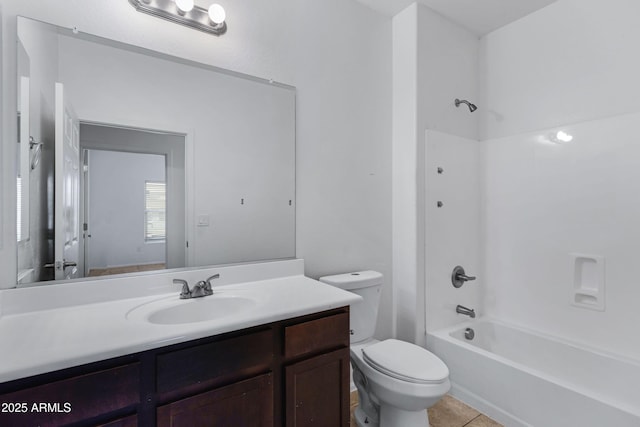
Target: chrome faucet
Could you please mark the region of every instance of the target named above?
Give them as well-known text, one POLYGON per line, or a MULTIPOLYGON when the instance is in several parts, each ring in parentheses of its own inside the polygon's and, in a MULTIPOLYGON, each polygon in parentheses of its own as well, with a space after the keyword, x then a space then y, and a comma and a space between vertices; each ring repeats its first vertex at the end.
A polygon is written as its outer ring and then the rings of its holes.
POLYGON ((211 281, 220 277, 219 274, 215 274, 204 280, 197 282, 190 291, 188 284, 186 280, 178 279, 174 279, 173 282, 175 284, 182 284, 182 289, 180 295, 180 299, 184 299, 197 298, 212 295, 213 293, 211 281))
POLYGON ((472 309, 470 309, 461 305, 457 305, 456 309, 456 313, 466 315, 472 318, 475 318, 476 316, 475 311, 472 309))

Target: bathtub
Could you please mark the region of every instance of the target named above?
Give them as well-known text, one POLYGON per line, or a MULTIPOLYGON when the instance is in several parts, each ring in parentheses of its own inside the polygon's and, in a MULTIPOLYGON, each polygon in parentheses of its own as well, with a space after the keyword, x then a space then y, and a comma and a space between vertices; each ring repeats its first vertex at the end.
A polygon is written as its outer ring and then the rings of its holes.
POLYGON ((450 369, 451 394, 506 426, 563 427, 585 426, 640 427, 640 362, 577 345, 557 338, 489 319, 479 319, 455 327, 428 333, 427 347, 444 361, 450 369), (473 341, 464 337, 467 326, 476 332, 473 341))

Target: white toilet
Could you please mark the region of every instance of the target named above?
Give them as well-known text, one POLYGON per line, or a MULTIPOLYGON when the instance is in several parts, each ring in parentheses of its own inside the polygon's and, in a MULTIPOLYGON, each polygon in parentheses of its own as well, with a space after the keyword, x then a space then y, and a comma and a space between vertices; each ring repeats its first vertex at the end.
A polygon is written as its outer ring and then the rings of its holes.
POLYGON ((428 427, 429 423, 426 409, 434 404, 450 390, 449 369, 438 357, 421 347, 410 343, 392 339, 381 341, 373 339, 382 283, 382 274, 374 271, 358 272, 322 277, 320 281, 360 295, 364 301, 351 306, 350 313, 351 340, 350 349, 353 372, 353 379, 358 391, 359 403, 355 413, 356 421, 359 427, 428 427))

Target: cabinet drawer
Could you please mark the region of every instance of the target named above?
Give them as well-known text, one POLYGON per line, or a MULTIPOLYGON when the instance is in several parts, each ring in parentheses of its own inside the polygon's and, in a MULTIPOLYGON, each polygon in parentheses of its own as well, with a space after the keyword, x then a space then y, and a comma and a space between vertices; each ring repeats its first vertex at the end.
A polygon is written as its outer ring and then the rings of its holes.
POLYGON ((13 426, 49 426, 67 424, 109 413, 135 405, 139 402, 140 390, 140 372, 139 363, 133 363, 128 365, 79 376, 6 394, 0 396, 0 402, 10 404, 26 403, 28 409, 27 413, 0 413, 0 425, 13 426))
POLYGON ((332 349, 349 346, 349 313, 346 312, 286 327, 285 330, 285 358, 289 359, 332 349))
POLYGON ((160 400, 165 401, 187 393, 197 392, 220 384, 242 378, 247 378, 269 370, 274 357, 273 350, 274 335, 272 328, 244 335, 175 351, 157 356, 157 390, 160 396, 160 400))

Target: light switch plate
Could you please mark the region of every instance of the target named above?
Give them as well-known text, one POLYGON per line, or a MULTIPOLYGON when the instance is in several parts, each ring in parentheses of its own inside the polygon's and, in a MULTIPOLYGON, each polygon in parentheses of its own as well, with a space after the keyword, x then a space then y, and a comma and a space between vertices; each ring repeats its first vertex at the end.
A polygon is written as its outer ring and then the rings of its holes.
POLYGON ((200 227, 208 227, 210 224, 210 220, 209 215, 198 215, 197 218, 197 226, 200 227))

